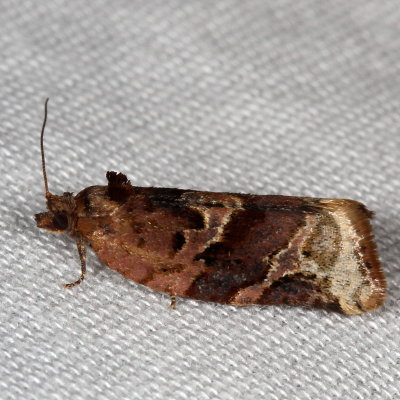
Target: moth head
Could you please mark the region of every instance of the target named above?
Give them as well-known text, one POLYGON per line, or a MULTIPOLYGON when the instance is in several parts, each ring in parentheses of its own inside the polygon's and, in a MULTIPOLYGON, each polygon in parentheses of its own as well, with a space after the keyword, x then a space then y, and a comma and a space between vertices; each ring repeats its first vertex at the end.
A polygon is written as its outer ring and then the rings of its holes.
POLYGON ((36 223, 38 227, 57 233, 62 233, 71 230, 74 218, 73 218, 75 206, 75 202, 72 193, 65 192, 61 197, 50 193, 46 195, 48 211, 36 214, 35 217, 36 223))
POLYGON ((48 211, 36 214, 35 219, 38 227, 54 232, 60 233, 71 229, 74 218, 73 218, 75 207, 75 202, 72 193, 66 192, 61 196, 54 195, 49 192, 46 170, 43 139, 44 137, 44 131, 47 119, 47 111, 48 97, 45 102, 45 112, 42 127, 40 141, 42 161, 42 168, 45 190, 45 195, 48 211))

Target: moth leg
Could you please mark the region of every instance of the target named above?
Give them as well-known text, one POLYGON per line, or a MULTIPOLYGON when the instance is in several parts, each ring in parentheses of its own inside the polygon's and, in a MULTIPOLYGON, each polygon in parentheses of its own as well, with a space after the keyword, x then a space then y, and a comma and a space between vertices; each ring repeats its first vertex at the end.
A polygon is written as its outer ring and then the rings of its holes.
POLYGON ((79 238, 76 243, 77 243, 77 247, 80 259, 81 267, 81 274, 80 278, 76 281, 72 283, 66 284, 64 284, 64 288, 71 288, 80 284, 84 279, 86 275, 86 249, 84 241, 82 238, 79 238))
POLYGON ((176 295, 170 295, 170 301, 171 299, 170 308, 171 310, 175 310, 176 308, 176 295))

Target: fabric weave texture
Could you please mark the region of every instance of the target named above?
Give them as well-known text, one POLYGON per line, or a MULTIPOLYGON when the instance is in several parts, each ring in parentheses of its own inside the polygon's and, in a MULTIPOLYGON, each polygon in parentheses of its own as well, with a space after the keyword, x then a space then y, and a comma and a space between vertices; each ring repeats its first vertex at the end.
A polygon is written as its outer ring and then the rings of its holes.
POLYGON ((0 399, 22 399, 153 399, 242 400, 259 399, 400 399, 400 221, 400 10, 398 1, 341 0, 329 3, 316 0, 283 1, 257 0, 124 0, 83 2, 75 0, 0 0, 0 229, 1 233, 0 260, 0 399), (390 292, 385 306, 373 313, 349 317, 321 310, 283 307, 235 307, 178 299, 176 311, 169 311, 169 297, 131 282, 101 264, 93 253, 89 253, 87 280, 77 288, 65 291, 61 285, 79 277, 79 262, 75 244, 69 237, 38 230, 32 216, 45 209, 40 162, 39 135, 45 99, 50 97, 46 140, 49 185, 52 193, 76 192, 90 185, 104 184, 107 169, 126 173, 134 185, 188 188, 205 190, 357 199, 375 211, 374 230, 390 292))

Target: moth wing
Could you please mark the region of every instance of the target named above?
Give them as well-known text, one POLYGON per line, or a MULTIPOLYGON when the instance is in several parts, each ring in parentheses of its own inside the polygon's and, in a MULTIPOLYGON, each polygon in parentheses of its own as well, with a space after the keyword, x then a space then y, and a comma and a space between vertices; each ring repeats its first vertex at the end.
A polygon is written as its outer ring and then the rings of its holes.
POLYGON ((385 283, 372 239, 369 212, 359 203, 349 200, 326 200, 279 196, 266 196, 192 191, 176 189, 134 187, 124 178, 116 174, 109 177, 109 186, 104 189, 105 201, 109 202, 108 214, 98 218, 94 229, 86 229, 85 236, 102 261, 126 277, 159 291, 195 299, 240 305, 261 304, 283 304, 330 307, 349 313, 360 313, 380 306, 384 302, 385 283))

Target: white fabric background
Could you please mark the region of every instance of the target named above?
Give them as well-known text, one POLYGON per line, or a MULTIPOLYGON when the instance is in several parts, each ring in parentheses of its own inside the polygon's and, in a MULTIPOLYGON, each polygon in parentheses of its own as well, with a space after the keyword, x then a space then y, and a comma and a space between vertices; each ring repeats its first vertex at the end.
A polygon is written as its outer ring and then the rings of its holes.
POLYGON ((282 1, 179 0, 49 1, 0 0, 0 209, 1 213, 0 284, 0 399, 8 399, 342 399, 397 399, 400 395, 400 311, 399 307, 400 209, 400 10, 398 1, 341 0, 327 3, 318 0, 282 1), (274 307, 237 308, 179 299, 176 312, 169 311, 169 298, 128 281, 99 263, 94 254, 89 255, 87 282, 68 292, 60 286, 79 277, 78 256, 72 239, 37 230, 32 215, 45 209, 38 142, 45 96, 51 97, 46 142, 49 180, 51 192, 77 191, 92 184, 104 184, 107 169, 125 172, 135 185, 330 197, 345 197, 360 200, 376 211, 375 232, 390 291, 385 307, 371 314, 349 317, 313 309, 274 307))

